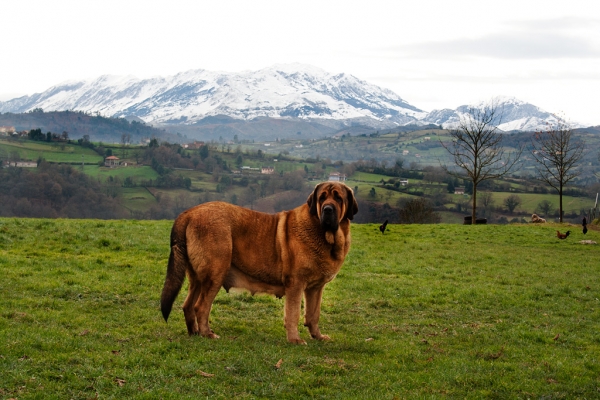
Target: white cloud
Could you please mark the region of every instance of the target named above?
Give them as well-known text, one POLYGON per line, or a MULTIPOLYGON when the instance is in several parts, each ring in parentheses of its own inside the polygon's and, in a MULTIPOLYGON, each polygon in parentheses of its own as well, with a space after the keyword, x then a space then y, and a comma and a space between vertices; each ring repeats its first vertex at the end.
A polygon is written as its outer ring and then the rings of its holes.
POLYGON ((1 13, 10 17, 3 20, 2 49, 6 59, 0 67, 0 100, 41 91, 62 81, 73 79, 92 79, 104 74, 133 75, 142 78, 159 75, 170 75, 192 69, 239 71, 262 68, 277 63, 299 62, 314 65, 334 73, 345 72, 393 90, 409 102, 422 109, 453 107, 475 100, 502 94, 520 97, 550 111, 562 110, 573 118, 600 124, 600 118, 591 106, 600 92, 600 25, 600 3, 596 0, 506 0, 500 3, 475 0, 400 0, 396 1, 310 0, 295 2, 268 0, 201 0, 111 0, 82 2, 66 0, 21 0, 4 2, 1 13))
POLYGON ((395 49, 401 57, 427 58, 432 59, 466 57, 485 57, 505 59, 549 59, 572 58, 600 58, 600 48, 584 38, 552 33, 522 32, 510 32, 506 33, 492 34, 477 38, 466 38, 440 42, 418 43, 399 47, 395 49))

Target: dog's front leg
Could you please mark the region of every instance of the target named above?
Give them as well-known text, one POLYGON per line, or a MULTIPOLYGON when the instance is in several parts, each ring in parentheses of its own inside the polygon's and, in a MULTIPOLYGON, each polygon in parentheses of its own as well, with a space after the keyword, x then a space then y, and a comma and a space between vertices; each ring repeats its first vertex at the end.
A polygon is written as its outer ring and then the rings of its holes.
POLYGON ((298 324, 300 317, 300 313, 302 297, 302 288, 297 286, 288 286, 285 291, 285 308, 284 325, 287 332, 287 338, 288 342, 296 344, 306 344, 306 342, 299 337, 298 324))
POLYGON ((318 324, 320 316, 320 312, 322 297, 324 286, 314 287, 316 288, 305 289, 305 326, 308 328, 312 338, 319 340, 330 340, 329 336, 321 334, 318 324))

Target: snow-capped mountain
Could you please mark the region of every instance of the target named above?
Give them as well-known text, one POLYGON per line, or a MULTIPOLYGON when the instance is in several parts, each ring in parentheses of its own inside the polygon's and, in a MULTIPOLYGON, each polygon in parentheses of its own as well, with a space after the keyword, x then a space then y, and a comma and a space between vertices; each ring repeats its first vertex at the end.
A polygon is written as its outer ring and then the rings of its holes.
MULTIPOLYGON (((513 131, 533 131, 545 129, 550 124, 556 123, 557 117, 551 113, 547 112, 532 104, 520 100, 513 97, 499 96, 493 99, 497 117, 495 123, 499 129, 506 132, 513 131)), ((421 123, 429 123, 442 126, 447 129, 451 129, 457 127, 460 119, 465 117, 471 108, 483 109, 485 107, 490 105, 490 100, 472 105, 463 105, 454 110, 448 109, 434 110, 427 114, 427 116, 421 119, 421 123)), ((573 122, 573 128, 578 128, 583 126, 573 122)))
MULTIPOLYGON (((331 74, 319 68, 301 64, 282 64, 259 70, 239 73, 215 72, 204 70, 192 70, 172 76, 141 79, 130 76, 102 76, 92 81, 64 82, 43 92, 0 103, 0 112, 22 113, 38 108, 48 111, 73 110, 100 113, 105 116, 137 118, 154 125, 176 125, 181 130, 201 122, 220 120, 236 121, 237 125, 250 122, 264 131, 264 122, 254 123, 262 118, 273 118, 287 123, 287 132, 311 129, 306 123, 315 123, 330 130, 337 130, 356 125, 378 129, 410 124, 432 124, 453 128, 469 106, 425 112, 408 103, 392 91, 369 83, 347 74, 331 74)), ((499 99, 503 117, 499 126, 503 131, 540 129, 555 119, 552 115, 529 103, 508 97, 499 99)))
POLYGON ((0 112, 24 112, 37 108, 47 110, 76 110, 94 112, 117 117, 136 116, 148 123, 159 124, 191 124, 209 116, 224 115, 241 120, 251 120, 258 117, 311 119, 359 120, 376 125, 387 122, 393 125, 404 124, 423 117, 426 113, 409 104, 392 91, 373 85, 347 74, 334 75, 314 67, 299 64, 277 65, 257 71, 238 73, 213 72, 204 70, 192 70, 169 77, 159 77, 141 80, 131 77, 103 76, 91 82, 68 82, 52 87, 44 92, 0 103, 0 112))

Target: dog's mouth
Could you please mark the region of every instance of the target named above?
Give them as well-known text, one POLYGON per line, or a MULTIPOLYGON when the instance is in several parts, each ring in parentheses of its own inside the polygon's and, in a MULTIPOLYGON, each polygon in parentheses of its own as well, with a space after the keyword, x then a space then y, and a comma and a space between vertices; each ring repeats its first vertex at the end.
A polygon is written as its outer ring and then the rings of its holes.
POLYGON ((327 231, 335 232, 338 230, 339 224, 336 208, 329 204, 323 206, 321 210, 320 222, 323 229, 327 231))

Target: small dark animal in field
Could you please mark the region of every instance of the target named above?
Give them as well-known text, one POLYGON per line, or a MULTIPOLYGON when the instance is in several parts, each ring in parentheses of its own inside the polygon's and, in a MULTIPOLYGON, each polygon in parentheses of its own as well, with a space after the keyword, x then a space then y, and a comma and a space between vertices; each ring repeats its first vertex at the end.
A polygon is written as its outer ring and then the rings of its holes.
POLYGON ((380 230, 382 234, 384 234, 388 223, 388 220, 386 220, 383 224, 379 226, 379 230, 380 230))
POLYGON ((582 222, 583 230, 583 232, 584 236, 587 232, 588 231, 587 226, 587 221, 586 217, 584 217, 582 222))
POLYGON ((561 234, 557 229, 557 235, 558 239, 565 239, 570 235, 570 231, 568 231, 564 234, 561 234))

